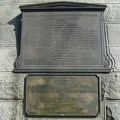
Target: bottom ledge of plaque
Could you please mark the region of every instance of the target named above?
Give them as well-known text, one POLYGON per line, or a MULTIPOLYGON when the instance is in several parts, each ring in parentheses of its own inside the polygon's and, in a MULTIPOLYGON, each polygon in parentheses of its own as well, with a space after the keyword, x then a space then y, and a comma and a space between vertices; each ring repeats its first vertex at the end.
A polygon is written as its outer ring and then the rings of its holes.
POLYGON ((66 72, 73 72, 86 73, 107 73, 111 72, 111 69, 110 68, 102 69, 103 68, 99 69, 31 69, 27 68, 29 69, 21 68, 15 68, 13 71, 13 72, 18 73, 39 73, 52 72, 50 73, 55 72, 55 73, 59 72, 57 73, 61 72, 63 73, 66 72))
POLYGON ((58 117, 62 118, 60 117, 67 117, 74 118, 75 116, 75 118, 79 117, 84 118, 96 118, 97 117, 99 113, 95 114, 91 114, 89 115, 90 114, 86 115, 82 114, 84 115, 79 114, 78 116, 78 114, 74 115, 76 114, 70 114, 68 115, 60 113, 62 114, 49 114, 51 115, 47 114, 43 115, 42 113, 42 115, 38 114, 40 115, 36 114, 38 115, 34 114, 30 114, 26 112, 25 116, 28 117, 40 117, 38 118, 43 117, 50 117, 48 118, 52 117, 55 118, 55 117, 59 118, 58 117))
POLYGON ((99 83, 99 77, 95 75, 47 75, 28 75, 25 79, 25 92, 24 96, 25 100, 25 112, 27 116, 52 116, 67 117, 71 116, 91 117, 95 117, 99 114, 100 110, 99 83))

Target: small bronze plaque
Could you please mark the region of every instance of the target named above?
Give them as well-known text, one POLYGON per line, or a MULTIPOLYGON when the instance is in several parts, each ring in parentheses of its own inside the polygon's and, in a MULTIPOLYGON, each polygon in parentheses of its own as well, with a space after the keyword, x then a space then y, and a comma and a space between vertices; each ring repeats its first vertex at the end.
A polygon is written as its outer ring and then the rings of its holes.
POLYGON ((97 115, 99 112, 99 91, 98 87, 99 81, 97 76, 83 76, 85 75, 79 76, 40 76, 42 75, 34 76, 35 75, 26 77, 26 87, 25 85, 26 91, 26 96, 25 94, 26 100, 26 112, 28 115, 43 116, 97 116, 97 115))

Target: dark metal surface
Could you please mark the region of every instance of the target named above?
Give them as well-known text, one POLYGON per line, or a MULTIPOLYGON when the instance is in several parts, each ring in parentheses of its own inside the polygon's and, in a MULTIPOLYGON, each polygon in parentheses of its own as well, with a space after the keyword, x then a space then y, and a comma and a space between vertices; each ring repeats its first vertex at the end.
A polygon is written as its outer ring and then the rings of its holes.
POLYGON ((106 9, 106 5, 95 4, 91 4, 79 2, 68 2, 63 1, 59 2, 52 2, 48 3, 50 2, 47 3, 37 4, 22 6, 20 6, 21 11, 24 12, 38 11, 41 10, 47 10, 51 11, 56 10, 64 10, 62 11, 68 10, 72 11, 76 10, 87 11, 104 11, 106 9))
POLYGON ((26 107, 25 111, 27 115, 32 116, 85 116, 97 116, 97 115, 99 112, 99 78, 96 76, 89 76, 91 75, 85 76, 84 75, 78 76, 65 76, 67 75, 61 76, 54 76, 50 75, 45 76, 37 75, 26 76, 26 82, 25 89, 26 93, 25 95, 26 101, 25 105, 26 107))
MULTIPOLYGON (((27 9, 31 8, 31 11, 27 12, 25 11, 23 12, 22 23, 21 47, 20 54, 16 63, 16 67, 14 71, 17 72, 110 72, 111 68, 111 62, 106 50, 105 43, 104 27, 103 10, 99 11, 83 11, 74 8, 79 7, 92 8, 97 7, 97 5, 84 4, 78 5, 74 3, 71 11, 62 9, 63 8, 67 8, 73 4, 69 2, 67 6, 67 2, 63 3, 59 2, 62 4, 46 4, 49 6, 43 5, 21 7, 21 9, 27 9), (43 6, 46 7, 60 7, 60 10, 56 10, 50 11, 49 10, 35 11, 33 13, 32 9, 37 10, 43 6)), ((99 6, 98 4, 98 9, 100 7, 106 7, 104 6, 99 6)))

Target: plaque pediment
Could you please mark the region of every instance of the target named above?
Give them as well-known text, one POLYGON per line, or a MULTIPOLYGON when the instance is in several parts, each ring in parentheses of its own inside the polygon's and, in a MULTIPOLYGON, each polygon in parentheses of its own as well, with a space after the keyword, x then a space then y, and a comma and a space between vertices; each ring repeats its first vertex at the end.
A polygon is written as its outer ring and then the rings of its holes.
POLYGON ((91 4, 85 3, 71 2, 66 2, 62 1, 64 2, 53 2, 47 3, 37 4, 24 6, 20 6, 21 11, 25 11, 34 10, 32 11, 37 10, 43 10, 48 9, 52 10, 57 9, 65 9, 63 10, 68 9, 73 9, 88 10, 86 11, 91 10, 93 10, 104 11, 106 7, 106 5, 91 4))

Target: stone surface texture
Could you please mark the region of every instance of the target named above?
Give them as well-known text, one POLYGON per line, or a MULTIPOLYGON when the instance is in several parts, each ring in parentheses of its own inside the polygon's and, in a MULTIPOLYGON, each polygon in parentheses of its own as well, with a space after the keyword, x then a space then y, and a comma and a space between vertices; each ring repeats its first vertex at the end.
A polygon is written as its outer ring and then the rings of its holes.
POLYGON ((0 74, 0 99, 3 100, 7 100, 5 99, 12 100, 21 100, 23 99, 24 89, 24 79, 25 75, 13 74, 7 73, 9 74, 1 73, 0 74))
POLYGON ((116 99, 120 99, 120 73, 110 73, 112 74, 105 75, 101 75, 101 79, 102 83, 101 88, 102 86, 102 91, 103 99, 114 99, 112 100, 116 99))
MULTIPOLYGON (((34 3, 41 3, 48 2, 59 1, 57 0, 0 0, 0 4, 16 4, 25 3, 23 4, 27 3, 25 4, 34 3)), ((81 2, 84 2, 87 3, 85 2, 90 3, 120 3, 120 1, 118 0, 65 0, 67 1, 81 2)), ((64 0, 60 0, 63 1, 64 1, 64 0)))
POLYGON ((120 120, 120 102, 110 102, 112 103, 107 103, 106 106, 106 120, 120 120))
POLYGON ((111 53, 113 60, 114 58, 115 65, 115 69, 116 67, 115 71, 120 71, 120 47, 109 47, 110 51, 110 55, 111 53))
POLYGON ((21 12, 18 5, 17 6, 15 5, 10 5, 12 6, 6 5, 2 5, 4 6, 0 6, 0 24, 13 24, 21 22, 20 21, 20 16, 21 12))
POLYGON ((16 46, 16 41, 18 41, 18 35, 19 37, 18 33, 18 29, 19 31, 18 25, 0 25, 0 46, 16 46))
POLYGON ((10 102, 6 101, 2 102, 4 101, 0 101, 0 120, 23 120, 23 117, 21 113, 22 113, 22 106, 21 102, 17 102, 9 101, 10 102))
POLYGON ((107 7, 106 11, 105 20, 106 22, 115 23, 120 23, 120 4, 108 4, 107 7))
POLYGON ((113 47, 120 47, 120 24, 107 24, 107 30, 109 34, 108 35, 108 46, 113 47))
POLYGON ((106 36, 107 46, 110 56, 113 60, 115 65, 114 69, 115 70, 108 74, 99 74, 100 78, 100 102, 101 102, 100 106, 101 110, 99 115, 95 118, 44 118, 40 118, 26 117, 24 114, 24 110, 25 104, 23 104, 24 102, 24 77, 28 74, 19 74, 13 73, 15 59, 17 58, 17 48, 20 38, 20 30, 21 16, 21 12, 19 8, 19 6, 23 5, 41 3, 59 1, 57 0, 0 0, 0 120, 120 120, 120 0, 64 0, 67 1, 77 2, 92 3, 103 4, 107 5, 107 9, 105 11, 106 32, 106 36))
POLYGON ((16 52, 16 47, 0 47, 0 71, 4 71, 8 72, 9 71, 13 71, 14 67, 14 62, 16 58, 17 52, 16 54, 17 50, 16 52))

